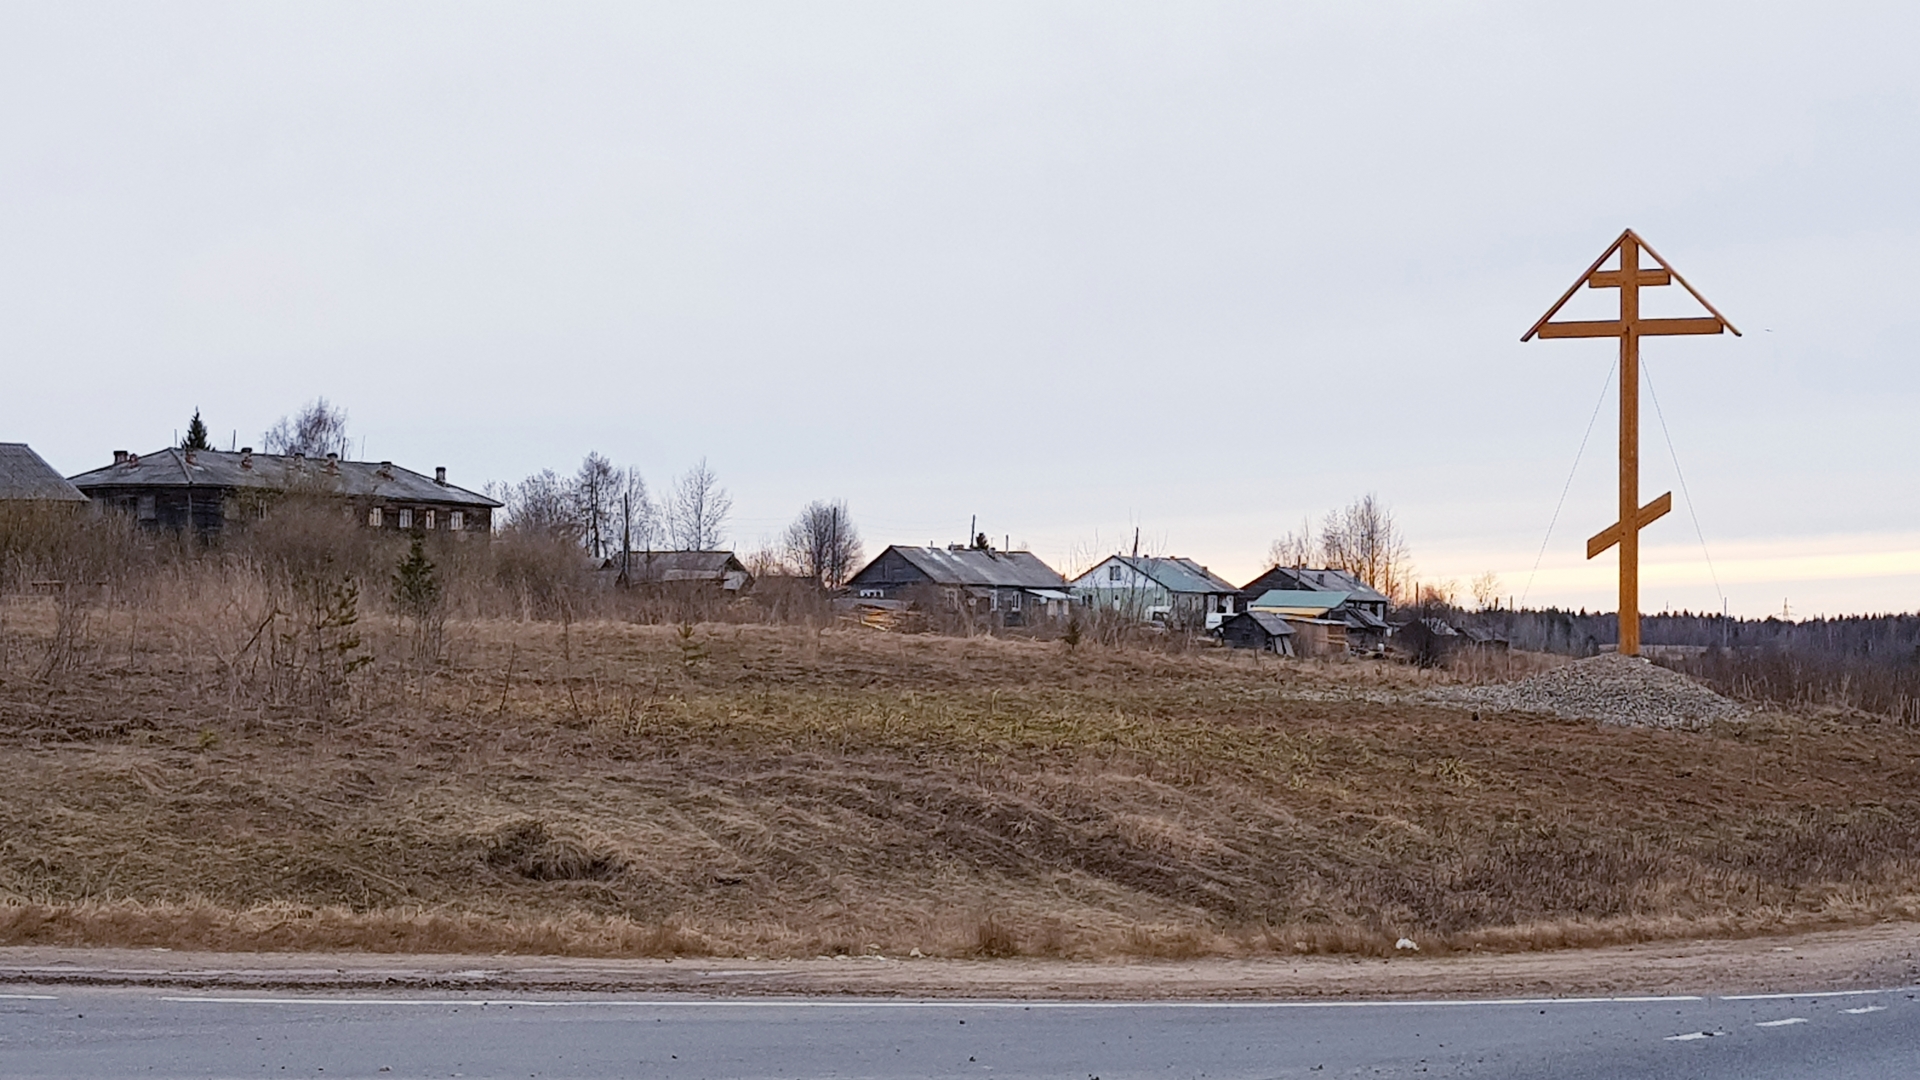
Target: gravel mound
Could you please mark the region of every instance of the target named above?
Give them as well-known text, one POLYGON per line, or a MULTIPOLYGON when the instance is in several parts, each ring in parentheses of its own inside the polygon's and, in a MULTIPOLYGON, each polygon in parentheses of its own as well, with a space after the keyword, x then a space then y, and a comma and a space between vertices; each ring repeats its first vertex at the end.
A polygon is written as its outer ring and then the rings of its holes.
POLYGON ((1704 728, 1717 720, 1745 720, 1746 712, 1739 705, 1686 676, 1635 657, 1602 654, 1507 685, 1480 687, 1468 692, 1468 697, 1489 709, 1543 713, 1620 725, 1688 729, 1704 728))

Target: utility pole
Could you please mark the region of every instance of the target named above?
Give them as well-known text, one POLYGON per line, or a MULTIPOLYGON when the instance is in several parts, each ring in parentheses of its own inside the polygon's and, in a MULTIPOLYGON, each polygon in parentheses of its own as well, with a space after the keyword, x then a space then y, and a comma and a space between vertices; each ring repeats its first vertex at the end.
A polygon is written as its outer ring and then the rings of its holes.
POLYGON ((1639 655, 1639 531, 1671 510, 1670 491, 1643 506, 1639 503, 1639 339, 1644 336, 1718 334, 1729 330, 1738 337, 1741 333, 1630 228, 1622 234, 1520 339, 1618 337, 1620 350, 1618 515, 1615 522, 1588 540, 1587 557, 1591 560, 1615 545, 1619 546, 1618 653, 1629 656, 1639 655), (1640 315, 1640 288, 1667 286, 1677 281, 1708 313, 1710 317, 1647 319, 1640 315), (1619 317, 1614 320, 1549 322, 1583 284, 1593 289, 1619 288, 1619 317), (1651 257, 1654 267, 1642 268, 1641 254, 1651 257), (1618 254, 1617 269, 1601 268, 1618 254))

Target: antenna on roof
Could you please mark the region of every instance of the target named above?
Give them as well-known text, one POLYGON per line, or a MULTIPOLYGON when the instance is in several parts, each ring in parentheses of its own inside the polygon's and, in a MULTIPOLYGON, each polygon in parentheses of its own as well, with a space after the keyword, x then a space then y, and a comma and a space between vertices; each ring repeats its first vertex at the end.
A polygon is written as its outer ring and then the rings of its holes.
POLYGON ((1135 526, 1132 550, 1132 556, 1137 558, 1139 553, 1139 526, 1135 526))
POLYGON ((970 524, 968 532, 969 544, 973 543, 976 534, 977 524, 977 514, 970 517, 970 524))

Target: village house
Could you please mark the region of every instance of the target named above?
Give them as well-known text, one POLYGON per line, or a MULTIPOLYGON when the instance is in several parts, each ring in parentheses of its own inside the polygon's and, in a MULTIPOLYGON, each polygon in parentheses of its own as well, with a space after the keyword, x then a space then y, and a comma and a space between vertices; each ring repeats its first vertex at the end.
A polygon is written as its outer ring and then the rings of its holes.
POLYGON ((1339 612, 1347 600, 1347 593, 1312 590, 1275 590, 1263 593, 1248 605, 1247 612, 1265 614, 1282 619, 1294 630, 1291 640, 1294 655, 1305 657, 1341 656, 1350 650, 1347 621, 1339 612))
POLYGON ((920 546, 891 545, 847 581, 848 594, 857 599, 898 601, 929 600, 935 597, 946 608, 982 617, 995 626, 1024 626, 1043 619, 1065 618, 1071 602, 1064 578, 1031 552, 996 550, 977 540, 974 545, 920 546))
POLYGON ((1113 555, 1104 560, 1072 581, 1075 598, 1091 608, 1120 611, 1138 619, 1183 628, 1214 628, 1233 611, 1239 590, 1189 558, 1113 555))
POLYGON ((603 565, 603 570, 614 574, 620 584, 638 587, 665 586, 711 589, 729 596, 737 596, 751 588, 754 577, 732 551, 632 551, 611 556, 603 565))
POLYGON ((71 478, 72 485, 97 505, 123 511, 147 528, 193 532, 204 537, 217 536, 226 526, 262 516, 287 497, 304 496, 343 505, 354 519, 375 530, 488 538, 492 529, 492 512, 503 504, 483 495, 447 483, 445 466, 430 477, 386 462, 345 461, 330 453, 325 458, 254 453, 250 447, 236 452, 168 448, 145 456, 116 450, 113 464, 71 478))
POLYGON ((1350 572, 1333 569, 1288 568, 1276 566, 1245 585, 1239 592, 1242 608, 1251 608, 1259 598, 1271 592, 1308 593, 1343 593, 1346 599, 1323 617, 1340 619, 1348 626, 1348 645, 1354 652, 1379 652, 1392 631, 1386 618, 1390 600, 1350 572))
POLYGON ((85 506, 87 496, 64 478, 25 443, 0 443, 0 507, 17 506, 44 507, 62 505, 85 506))

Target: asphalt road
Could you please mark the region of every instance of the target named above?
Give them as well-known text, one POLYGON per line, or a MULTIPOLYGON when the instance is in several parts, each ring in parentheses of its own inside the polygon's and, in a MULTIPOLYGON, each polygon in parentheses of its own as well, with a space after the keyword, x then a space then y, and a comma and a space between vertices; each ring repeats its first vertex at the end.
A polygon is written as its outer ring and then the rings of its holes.
POLYGON ((11 1077, 798 1077, 1048 1077, 1052 1078, 1420 1076, 1598 1078, 1920 1078, 1920 989, 1832 995, 1453 1002, 1091 1003, 564 998, 238 996, 128 989, 12 988, 0 996, 0 1076, 11 1077))

